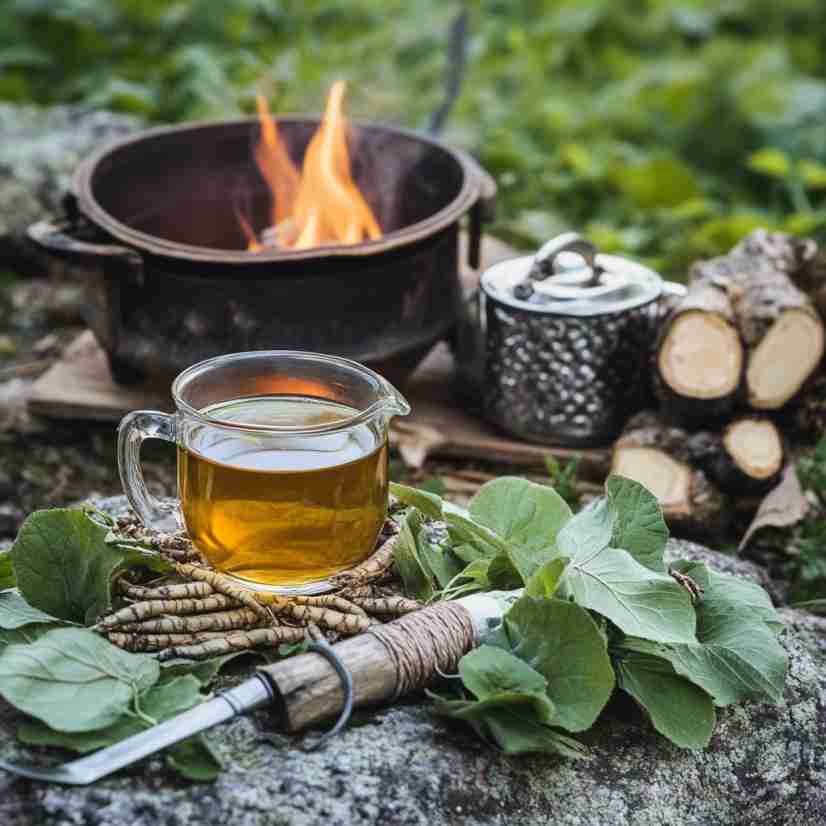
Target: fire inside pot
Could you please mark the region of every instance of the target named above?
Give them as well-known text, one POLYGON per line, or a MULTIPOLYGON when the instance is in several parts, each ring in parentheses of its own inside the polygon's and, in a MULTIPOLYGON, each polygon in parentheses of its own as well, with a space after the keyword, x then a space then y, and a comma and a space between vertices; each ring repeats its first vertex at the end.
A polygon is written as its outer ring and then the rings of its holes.
POLYGON ((282 249, 307 249, 326 244, 354 244, 382 237, 382 231, 371 207, 352 178, 347 122, 343 112, 345 82, 337 81, 330 90, 325 111, 318 129, 306 149, 300 171, 291 158, 278 130, 277 122, 271 118, 265 98, 259 94, 257 101, 260 124, 260 137, 255 150, 256 164, 269 189, 272 201, 269 226, 257 235, 240 209, 238 217, 251 252, 258 252, 267 247, 282 249))
POLYGON ((449 335, 462 310, 458 222, 468 216, 467 263, 477 267, 482 224, 492 205, 496 184, 467 156, 426 135, 381 124, 342 122, 341 113, 343 86, 335 86, 324 118, 296 116, 201 123, 155 129, 108 146, 82 164, 76 176, 68 221, 58 226, 44 221, 30 229, 30 238, 59 257, 75 257, 88 274, 87 322, 106 351, 115 380, 125 385, 149 379, 164 384, 187 365, 221 353, 266 349, 294 349, 337 354, 371 365, 398 383, 437 341, 449 335), (343 194, 356 213, 355 227, 339 223, 338 197, 343 194), (313 203, 323 175, 321 208, 313 203), (247 250, 252 239, 262 248, 257 253, 247 250), (273 157, 281 154, 281 166, 273 166, 273 157), (245 235, 238 214, 249 224, 245 235), (279 179, 274 191, 267 182, 279 179))

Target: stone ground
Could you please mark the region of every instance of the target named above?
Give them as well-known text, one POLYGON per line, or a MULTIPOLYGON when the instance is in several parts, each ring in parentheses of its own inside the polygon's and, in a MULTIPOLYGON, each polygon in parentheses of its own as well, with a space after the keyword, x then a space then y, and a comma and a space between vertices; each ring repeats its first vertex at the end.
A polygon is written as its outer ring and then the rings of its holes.
MULTIPOLYGON (((0 826, 174 826, 195 822, 255 826, 454 824, 690 825, 697 824, 820 824, 826 817, 826 621, 785 610, 788 627, 783 639, 791 660, 791 674, 783 706, 747 705, 722 712, 712 746, 699 753, 681 751, 654 734, 631 705, 615 703, 588 738, 596 759, 584 764, 546 757, 508 758, 486 747, 456 725, 432 718, 422 698, 360 715, 357 722, 319 753, 303 753, 299 741, 279 737, 275 718, 263 711, 215 730, 210 736, 227 767, 215 785, 193 785, 174 778, 159 759, 83 790, 37 785, 0 772, 0 826)), ((25 413, 26 386, 81 328, 78 291, 67 271, 50 272, 52 279, 22 280, 3 273, 3 267, 46 276, 43 262, 23 249, 21 234, 27 223, 54 209, 75 162, 103 139, 136 128, 135 121, 69 108, 44 112, 0 106, 0 548, 13 538, 24 516, 34 509, 111 496, 121 492, 114 459, 114 428, 110 425, 35 421, 25 413)), ((144 472, 156 494, 169 495, 174 491, 174 455, 162 445, 148 445, 144 472)), ((672 540, 671 553, 704 556, 719 568, 761 577, 758 567, 672 540)), ((14 713, 0 702, 0 758, 21 759, 14 737, 14 713)))

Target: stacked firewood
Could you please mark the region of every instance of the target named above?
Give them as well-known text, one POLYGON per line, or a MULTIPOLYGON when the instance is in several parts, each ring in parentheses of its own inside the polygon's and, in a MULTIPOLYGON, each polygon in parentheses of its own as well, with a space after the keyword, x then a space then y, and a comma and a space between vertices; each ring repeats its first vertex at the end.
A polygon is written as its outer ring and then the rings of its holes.
POLYGON ((814 440, 826 431, 826 372, 823 367, 826 344, 826 257, 813 241, 758 229, 735 247, 728 255, 696 263, 690 271, 687 295, 675 303, 662 325, 653 353, 654 394, 660 407, 632 418, 614 448, 611 471, 632 477, 656 493, 675 533, 706 536, 721 534, 733 512, 731 498, 762 496, 779 481, 790 439, 814 440))

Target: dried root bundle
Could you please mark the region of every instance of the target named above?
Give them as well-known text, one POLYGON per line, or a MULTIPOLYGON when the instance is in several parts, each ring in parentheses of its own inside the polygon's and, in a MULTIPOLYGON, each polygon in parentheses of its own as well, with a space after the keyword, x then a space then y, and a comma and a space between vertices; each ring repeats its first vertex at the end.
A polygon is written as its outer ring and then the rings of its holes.
MULTIPOLYGON (((272 616, 271 612, 255 598, 255 593, 240 586, 230 578, 207 568, 185 563, 177 563, 175 569, 180 576, 209 584, 216 592, 230 598, 252 610, 263 620, 269 620, 272 616)), ((274 597, 271 604, 275 606, 287 602, 283 597, 274 597)))
POLYGON ((285 643, 299 642, 309 637, 311 632, 306 628, 296 628, 285 626, 262 628, 245 631, 237 631, 215 637, 175 644, 171 647, 166 647, 159 653, 159 660, 164 661, 181 658, 200 660, 239 651, 261 648, 273 648, 285 643))
MULTIPOLYGON (((129 605, 104 618, 98 623, 97 628, 104 631, 116 628, 123 625, 141 623, 154 617, 169 616, 179 616, 197 614, 204 614, 238 607, 241 602, 221 594, 214 594, 202 599, 158 600, 150 600, 129 605)), ((263 617, 256 614, 261 619, 267 620, 272 619, 268 613, 263 617)))
POLYGON ((195 599, 209 596, 215 593, 214 589, 207 582, 195 582, 179 583, 155 587, 154 588, 134 585, 126 583, 122 585, 121 590, 124 596, 140 601, 153 600, 162 600, 195 599))
POLYGON ((218 631, 235 630, 253 627, 262 623, 258 615, 246 608, 240 608, 235 610, 201 614, 193 616, 165 616, 143 622, 120 625, 118 629, 127 632, 145 634, 189 634, 210 631, 218 631))
POLYGON ((150 530, 145 527, 134 513, 129 514, 119 517, 113 527, 113 531, 124 539, 135 542, 158 551, 162 555, 174 561, 183 562, 202 562, 202 557, 185 533, 181 532, 173 534, 150 530))
POLYGON ((351 570, 340 573, 330 578, 331 583, 337 590, 364 585, 381 578, 392 568, 395 546, 398 540, 398 528, 395 533, 385 540, 375 552, 365 561, 351 570))
MULTIPOLYGON (((155 580, 143 583, 118 579, 117 589, 128 604, 101 619, 97 626, 115 645, 134 652, 157 652, 162 660, 180 657, 199 659, 252 648, 271 647, 304 639, 336 641, 342 637, 359 634, 377 624, 421 608, 418 602, 403 597, 395 589, 376 585, 390 575, 398 529, 393 520, 388 520, 380 537, 376 552, 357 568, 332 578, 337 591, 322 595, 289 597, 246 589, 236 581, 201 564, 178 562, 174 566, 176 581, 155 580)), ((118 524, 129 531, 129 537, 151 547, 159 547, 163 542, 131 520, 121 520, 118 524)), ((165 545, 181 552, 189 539, 177 536, 175 542, 167 541, 165 545)))

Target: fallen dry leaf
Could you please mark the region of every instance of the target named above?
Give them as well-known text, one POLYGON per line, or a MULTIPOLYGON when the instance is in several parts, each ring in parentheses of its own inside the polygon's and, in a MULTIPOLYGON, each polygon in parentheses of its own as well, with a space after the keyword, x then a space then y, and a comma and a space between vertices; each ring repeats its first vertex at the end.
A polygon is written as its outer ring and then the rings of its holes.
POLYGON ((408 467, 415 470, 421 469, 431 452, 437 448, 447 444, 447 438, 437 429, 429 425, 406 422, 402 420, 396 420, 391 427, 391 441, 398 450, 403 460, 408 467))
POLYGON ((795 465, 790 463, 786 468, 781 481, 764 499, 760 505, 756 514, 740 543, 738 550, 743 550, 753 535, 763 527, 775 527, 779 528, 792 526, 803 519, 809 510, 810 505, 798 478, 795 465))

